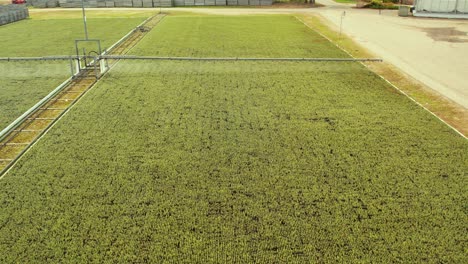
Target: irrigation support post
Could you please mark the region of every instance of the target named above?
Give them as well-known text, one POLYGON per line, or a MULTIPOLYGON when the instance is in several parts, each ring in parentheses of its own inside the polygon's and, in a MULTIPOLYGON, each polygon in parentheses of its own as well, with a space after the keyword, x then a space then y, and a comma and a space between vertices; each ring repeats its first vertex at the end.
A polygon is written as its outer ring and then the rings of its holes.
POLYGON ((87 22, 85 10, 84 4, 84 0, 80 1, 82 2, 82 11, 83 17, 84 27, 85 35, 85 39, 88 40, 87 22))
POLYGON ((75 61, 75 65, 76 73, 79 73, 81 69, 80 68, 80 60, 78 57, 75 61))
POLYGON ((74 75, 74 69, 73 60, 71 57, 69 60, 71 74, 72 78, 74 75))
POLYGON ((93 63, 95 75, 96 79, 98 79, 100 75, 99 74, 97 65, 98 61, 97 57, 94 57, 93 63))
POLYGON ((83 69, 85 69, 87 65, 87 57, 86 50, 87 49, 83 48, 83 55, 84 65, 81 69, 81 64, 80 66, 80 70, 83 69))
POLYGON ((100 66, 100 74, 102 75, 107 69, 107 60, 105 59, 101 59, 99 60, 100 66))

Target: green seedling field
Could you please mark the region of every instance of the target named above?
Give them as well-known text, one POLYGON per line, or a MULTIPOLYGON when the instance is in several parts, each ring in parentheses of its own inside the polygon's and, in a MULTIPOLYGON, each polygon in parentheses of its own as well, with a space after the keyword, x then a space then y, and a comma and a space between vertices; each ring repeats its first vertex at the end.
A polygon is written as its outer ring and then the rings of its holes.
MULTIPOLYGON (((31 19, 5 25, 0 27, 0 35, 2 38, 0 49, 0 57, 16 57, 66 55, 75 55, 75 39, 85 39, 82 19, 75 18, 73 19, 31 19)), ((114 43, 139 24, 144 21, 145 17, 139 17, 135 18, 89 18, 88 23, 89 39, 101 39, 103 48, 109 47, 114 43)))
POLYGON ((344 52, 337 50, 335 46, 319 35, 313 32, 294 17, 289 16, 180 16, 168 17, 162 20, 160 26, 153 29, 145 39, 134 49, 133 54, 152 56, 208 57, 252 57, 256 58, 267 57, 293 57, 297 58, 314 57, 334 58, 347 56, 344 52))
MULTIPOLYGON (((122 61, 33 147, 0 182, 0 262, 16 262, 239 263, 418 263, 435 262, 466 263, 467 141, 357 62, 231 62, 122 61)), ((344 56, 341 51, 292 18, 279 16, 250 18, 260 24, 272 23, 270 46, 284 48, 289 39, 275 37, 278 22, 290 30, 298 43, 280 51, 244 50, 241 39, 253 44, 255 34, 267 43, 266 27, 259 27, 257 33, 231 29, 230 34, 221 38, 234 40, 229 54, 226 49, 206 50, 208 40, 219 36, 206 25, 212 18, 167 18, 134 49, 137 55, 262 56, 344 56), (169 40, 178 39, 179 32, 166 29, 192 27, 197 23, 202 30, 193 35, 187 34, 186 44, 172 43, 180 48, 172 52, 169 40), (192 46, 191 54, 182 50, 192 46), (317 42, 301 43, 314 38, 317 42)), ((224 28, 237 28, 246 17, 230 17, 224 23, 224 28)))
MULTIPOLYGON (((72 75, 68 61, 60 62, 45 61, 41 62, 0 62, 0 131, 72 75)), ((76 55, 74 43, 75 39, 84 39, 83 23, 81 19, 58 19, 37 18, 33 18, 6 25, 0 27, 0 35, 2 40, 0 44, 0 57, 31 57, 61 55, 76 55)), ((89 31, 89 37, 101 39, 103 49, 109 47, 146 18, 143 17, 132 17, 128 18, 94 18, 88 19, 89 31)), ((87 47, 87 52, 98 49, 93 45, 83 44, 82 47, 87 47)))

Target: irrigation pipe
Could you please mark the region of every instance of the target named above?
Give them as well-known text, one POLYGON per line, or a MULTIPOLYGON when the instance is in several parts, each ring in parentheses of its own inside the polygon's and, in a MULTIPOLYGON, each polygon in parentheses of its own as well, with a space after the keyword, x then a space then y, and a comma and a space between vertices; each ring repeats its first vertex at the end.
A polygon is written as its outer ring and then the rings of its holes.
POLYGON ((165 60, 188 61, 316 61, 321 62, 325 61, 338 62, 352 62, 356 61, 365 62, 382 62, 383 60, 379 58, 286 58, 259 58, 237 57, 170 57, 148 56, 122 55, 111 55, 89 56, 63 56, 57 55, 59 56, 35 57, 0 57, 0 61, 36 61, 59 60, 74 60, 88 58, 100 60, 103 59, 128 60, 165 60))
POLYGON ((166 57, 144 56, 134 56, 132 55, 112 56, 105 55, 98 58, 105 59, 133 60, 167 60, 190 61, 320 61, 346 62, 353 61, 381 62, 384 60, 376 58, 253 58, 231 57, 166 57))
POLYGON ((83 58, 79 56, 72 56, 60 55, 56 55, 58 56, 54 56, 34 57, 0 57, 0 61, 37 61, 64 60, 76 59, 83 58))
MULTIPOLYGON (((363 61, 357 61, 360 63, 370 71, 377 75, 380 78, 390 85, 399 92, 408 98, 422 108, 438 119, 440 121, 446 125, 458 134, 464 138, 467 139, 467 137, 462 133, 454 127, 438 116, 423 105, 417 101, 409 95, 387 79, 379 74, 375 73, 369 66, 363 63, 363 61)), ((304 24, 307 27, 323 37, 329 41, 334 45, 349 55, 350 57, 355 58, 352 54, 334 42, 329 38, 320 32, 316 30, 307 24, 301 19, 296 16, 294 16, 297 20, 304 24)))

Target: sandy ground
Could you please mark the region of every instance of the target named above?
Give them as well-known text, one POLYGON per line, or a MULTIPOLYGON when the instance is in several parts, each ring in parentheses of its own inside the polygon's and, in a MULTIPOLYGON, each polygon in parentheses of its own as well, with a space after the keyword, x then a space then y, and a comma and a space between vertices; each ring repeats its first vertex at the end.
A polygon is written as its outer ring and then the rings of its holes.
MULTIPOLYGON (((397 67, 420 82, 466 108, 468 107, 468 20, 431 19, 407 17, 398 17, 396 10, 383 10, 380 15, 378 10, 372 10, 354 9, 352 4, 339 4, 329 0, 317 0, 317 2, 327 6, 319 8, 302 8, 298 9, 290 8, 176 8, 171 10, 185 11, 212 14, 232 15, 247 14, 272 14, 305 13, 319 14, 328 20, 335 29, 339 29, 341 15, 346 12, 343 22, 343 32, 381 58, 397 67)), ((43 9, 32 12, 50 12, 51 10, 43 9)))

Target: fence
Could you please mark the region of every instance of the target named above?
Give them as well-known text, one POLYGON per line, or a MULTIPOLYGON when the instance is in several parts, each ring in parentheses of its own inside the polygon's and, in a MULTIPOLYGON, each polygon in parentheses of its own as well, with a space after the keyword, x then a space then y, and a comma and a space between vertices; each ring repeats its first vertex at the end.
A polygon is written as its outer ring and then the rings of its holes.
MULTIPOLYGON (((145 7, 163 7, 186 6, 259 6, 273 5, 273 0, 84 0, 84 7, 138 7, 138 8, 145 7)), ((75 8, 83 6, 81 0, 31 0, 30 2, 34 7, 43 8, 61 7, 64 8, 75 8)))
POLYGON ((2 25, 25 19, 29 17, 29 12, 26 6, 24 5, 3 5, 5 6, 0 6, 0 25, 2 25))

